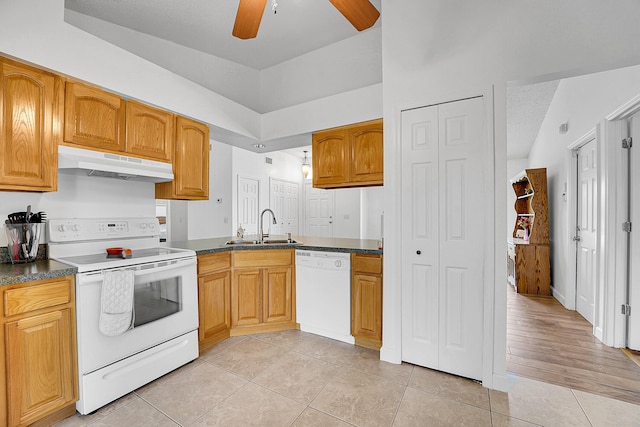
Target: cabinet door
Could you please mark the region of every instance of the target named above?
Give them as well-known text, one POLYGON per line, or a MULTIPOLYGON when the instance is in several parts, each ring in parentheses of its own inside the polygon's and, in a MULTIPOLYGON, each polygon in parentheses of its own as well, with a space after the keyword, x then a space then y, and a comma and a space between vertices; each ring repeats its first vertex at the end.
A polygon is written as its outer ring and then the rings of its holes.
POLYGON ((326 188, 330 188, 343 185, 349 181, 349 145, 347 131, 342 129, 314 133, 312 141, 313 183, 313 187, 326 188))
POLYGON ((8 409, 9 426, 26 425, 70 404, 76 400, 74 388, 75 362, 75 354, 72 336, 72 317, 70 308, 22 319, 5 325, 6 340, 8 409))
POLYGON ((381 343, 382 337, 382 279, 378 276, 359 274, 354 274, 352 285, 352 333, 356 339, 363 338, 367 340, 381 343))
POLYGON ((174 180, 172 182, 156 184, 156 198, 165 199, 200 200, 208 200, 209 192, 209 126, 180 116, 176 120, 176 136, 173 157, 174 180))
POLYGON ((199 339, 201 342, 221 332, 229 329, 231 324, 230 304, 231 280, 231 272, 228 270, 202 276, 198 279, 199 295, 199 339))
POLYGON ((375 184, 379 185, 383 185, 383 134, 382 119, 373 123, 355 127, 349 130, 349 135, 351 151, 350 181, 363 184, 371 185, 375 184))
POLYGON ((232 292, 232 326, 255 325, 262 322, 262 296, 261 292, 262 286, 262 273, 261 269, 241 269, 233 271, 232 292))
POLYGON ((174 116, 172 113, 155 108, 135 101, 126 101, 126 137, 125 148, 126 152, 141 157, 149 158, 156 160, 170 162, 175 134, 174 127, 174 116))
POLYGON ((292 320, 292 268, 270 268, 263 271, 263 323, 287 322, 292 320))
POLYGON ((64 138, 65 142, 107 151, 125 152, 125 102, 120 96, 78 83, 67 82, 65 97, 65 117, 64 138))
POLYGON ((60 82, 58 78, 48 73, 7 60, 0 60, 0 189, 5 190, 40 191, 57 191, 57 147, 59 135, 54 124, 59 122, 60 82))

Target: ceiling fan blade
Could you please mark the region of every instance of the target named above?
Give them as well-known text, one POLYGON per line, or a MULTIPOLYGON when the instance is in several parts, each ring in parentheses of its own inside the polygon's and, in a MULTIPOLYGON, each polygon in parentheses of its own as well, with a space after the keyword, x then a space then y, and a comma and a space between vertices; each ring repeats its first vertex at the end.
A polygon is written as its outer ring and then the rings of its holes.
POLYGON ((373 26, 381 14, 369 0, 329 0, 343 15, 359 32, 373 26))
POLYGON ((240 0, 232 35, 241 39, 246 39, 255 38, 257 34, 267 1, 268 0, 240 0))

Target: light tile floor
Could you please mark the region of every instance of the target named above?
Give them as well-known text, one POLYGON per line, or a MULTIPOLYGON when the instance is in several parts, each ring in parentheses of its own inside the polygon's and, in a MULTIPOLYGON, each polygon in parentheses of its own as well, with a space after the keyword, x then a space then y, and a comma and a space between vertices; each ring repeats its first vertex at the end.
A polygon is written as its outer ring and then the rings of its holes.
POLYGON ((395 365, 379 361, 378 352, 298 331, 286 331, 242 337, 233 337, 204 352, 197 360, 143 387, 87 416, 76 415, 57 423, 55 427, 96 426, 322 426, 535 426, 640 426, 640 406, 525 378, 510 376, 510 391, 506 393, 486 389, 474 381, 407 364, 395 365))

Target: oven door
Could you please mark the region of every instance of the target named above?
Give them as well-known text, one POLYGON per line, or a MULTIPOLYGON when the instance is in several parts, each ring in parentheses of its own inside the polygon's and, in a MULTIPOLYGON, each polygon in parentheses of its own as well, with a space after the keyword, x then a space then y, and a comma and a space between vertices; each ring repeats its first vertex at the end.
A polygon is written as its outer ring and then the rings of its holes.
POLYGON ((106 336, 99 331, 99 322, 101 306, 101 292, 104 275, 102 271, 77 274, 76 290, 78 349, 78 361, 80 374, 87 374, 105 366, 194 330, 198 328, 198 307, 196 257, 186 258, 131 266, 125 268, 135 270, 134 309, 135 321, 133 328, 117 336, 106 336))

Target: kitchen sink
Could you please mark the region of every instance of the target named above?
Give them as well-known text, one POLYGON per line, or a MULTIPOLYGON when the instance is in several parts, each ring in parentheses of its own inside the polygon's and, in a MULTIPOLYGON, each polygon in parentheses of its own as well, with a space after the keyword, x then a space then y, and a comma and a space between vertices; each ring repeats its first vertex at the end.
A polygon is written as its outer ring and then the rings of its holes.
POLYGON ((246 240, 238 239, 236 240, 230 240, 225 243, 225 245, 237 246, 248 245, 299 245, 303 243, 295 240, 283 239, 266 239, 262 242, 255 240, 246 240))

